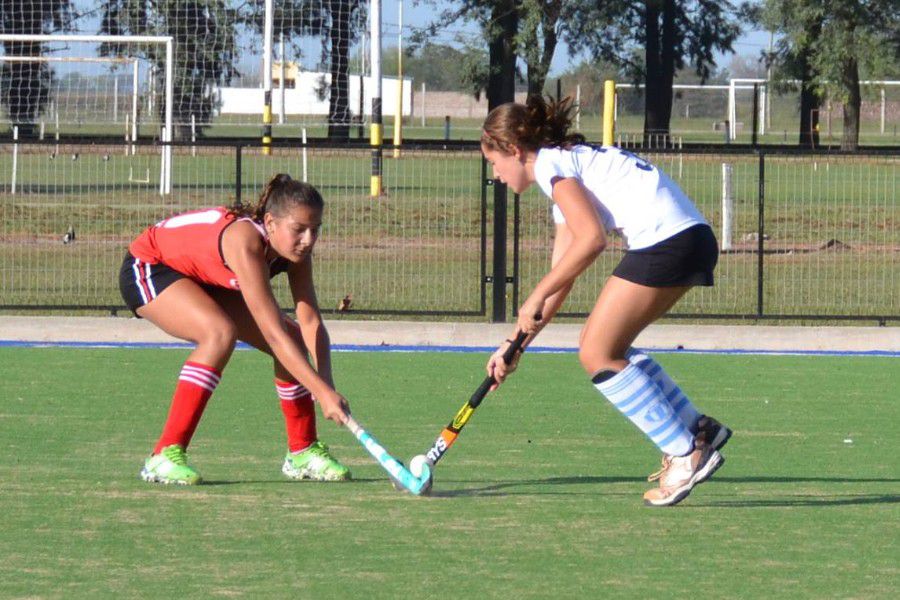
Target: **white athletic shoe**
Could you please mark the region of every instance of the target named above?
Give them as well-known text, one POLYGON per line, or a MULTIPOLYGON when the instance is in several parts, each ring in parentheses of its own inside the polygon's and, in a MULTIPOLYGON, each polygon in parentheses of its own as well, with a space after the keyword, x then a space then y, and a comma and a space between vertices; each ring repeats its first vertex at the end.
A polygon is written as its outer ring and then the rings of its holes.
POLYGON ((695 438, 695 449, 690 453, 684 456, 664 456, 662 469, 651 477, 659 480, 659 487, 647 491, 643 497, 646 505, 656 507, 671 506, 676 504, 688 496, 696 485, 706 480, 724 463, 724 458, 711 446, 695 438))

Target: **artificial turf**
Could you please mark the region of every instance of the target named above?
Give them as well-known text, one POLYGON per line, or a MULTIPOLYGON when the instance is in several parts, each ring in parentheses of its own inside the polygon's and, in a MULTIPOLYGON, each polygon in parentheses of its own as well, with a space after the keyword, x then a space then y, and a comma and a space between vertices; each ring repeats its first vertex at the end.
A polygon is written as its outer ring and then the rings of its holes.
MULTIPOLYGON (((594 598, 606 597, 739 598, 885 598, 894 596, 900 576, 900 471, 898 467, 898 359, 886 357, 774 356, 660 354, 658 358, 700 407, 735 429, 723 468, 679 506, 668 509, 644 508, 640 498, 659 459, 656 450, 592 388, 573 354, 526 355, 517 373, 485 402, 437 469, 432 497, 417 498, 394 491, 383 472, 349 433, 320 420, 320 437, 353 469, 354 481, 334 484, 288 481, 279 473, 285 439, 268 358, 251 351, 236 352, 197 432, 188 457, 206 478, 200 487, 176 488, 147 484, 137 478, 140 465, 160 430, 185 350, 0 348, 0 597, 61 598, 86 597, 407 598, 594 598)), ((337 385, 350 401, 355 417, 402 461, 425 450, 481 380, 486 354, 361 352, 334 355, 337 385)))

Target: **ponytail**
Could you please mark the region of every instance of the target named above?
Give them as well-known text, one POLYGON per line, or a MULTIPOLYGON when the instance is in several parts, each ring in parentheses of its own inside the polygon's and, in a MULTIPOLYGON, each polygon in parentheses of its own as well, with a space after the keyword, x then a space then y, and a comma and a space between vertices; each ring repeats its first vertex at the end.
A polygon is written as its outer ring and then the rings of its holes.
POLYGON ((573 99, 569 96, 557 102, 551 99, 547 101, 539 95, 529 95, 525 104, 511 103, 504 104, 492 110, 484 122, 481 142, 486 148, 510 153, 516 147, 531 151, 536 151, 543 147, 559 147, 568 149, 575 145, 586 143, 583 134, 568 132, 572 121, 573 99))
POLYGON ((288 174, 281 173, 273 176, 264 187, 255 206, 250 207, 238 202, 230 208, 230 212, 240 217, 249 217, 258 222, 262 222, 266 213, 270 213, 280 217, 290 205, 299 205, 308 206, 321 210, 324 206, 324 200, 316 188, 309 184, 292 179, 288 174))

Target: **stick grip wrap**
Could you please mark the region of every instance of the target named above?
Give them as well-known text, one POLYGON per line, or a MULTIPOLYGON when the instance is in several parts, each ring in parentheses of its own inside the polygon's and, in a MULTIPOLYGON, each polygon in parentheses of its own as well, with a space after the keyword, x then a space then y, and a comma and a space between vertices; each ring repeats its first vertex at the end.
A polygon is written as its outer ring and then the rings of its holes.
MULTIPOLYGON (((473 394, 468 403, 471 408, 477 408, 480 404, 488 392, 490 388, 495 382, 493 376, 487 376, 477 390, 473 394)), ((504 362, 508 365, 512 363, 516 353, 520 351, 522 345, 529 335, 525 332, 519 332, 518 334, 504 353, 503 358, 504 362)))

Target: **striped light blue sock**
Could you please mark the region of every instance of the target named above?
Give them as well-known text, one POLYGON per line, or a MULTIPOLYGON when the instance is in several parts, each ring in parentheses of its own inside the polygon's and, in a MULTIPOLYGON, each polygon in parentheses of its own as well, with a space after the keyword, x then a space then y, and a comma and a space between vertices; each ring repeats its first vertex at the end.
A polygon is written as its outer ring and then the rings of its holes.
POLYGON ((594 385, 615 407, 627 417, 666 454, 682 456, 692 451, 694 439, 692 434, 676 414, 658 385, 641 369, 630 363, 624 370, 605 380, 602 373, 594 377, 594 385))
POLYGON ((650 356, 635 348, 630 348, 625 354, 630 363, 638 367, 652 379, 661 389, 665 395, 668 402, 680 419, 692 433, 697 433, 697 424, 702 415, 696 409, 690 400, 659 364, 650 356))

